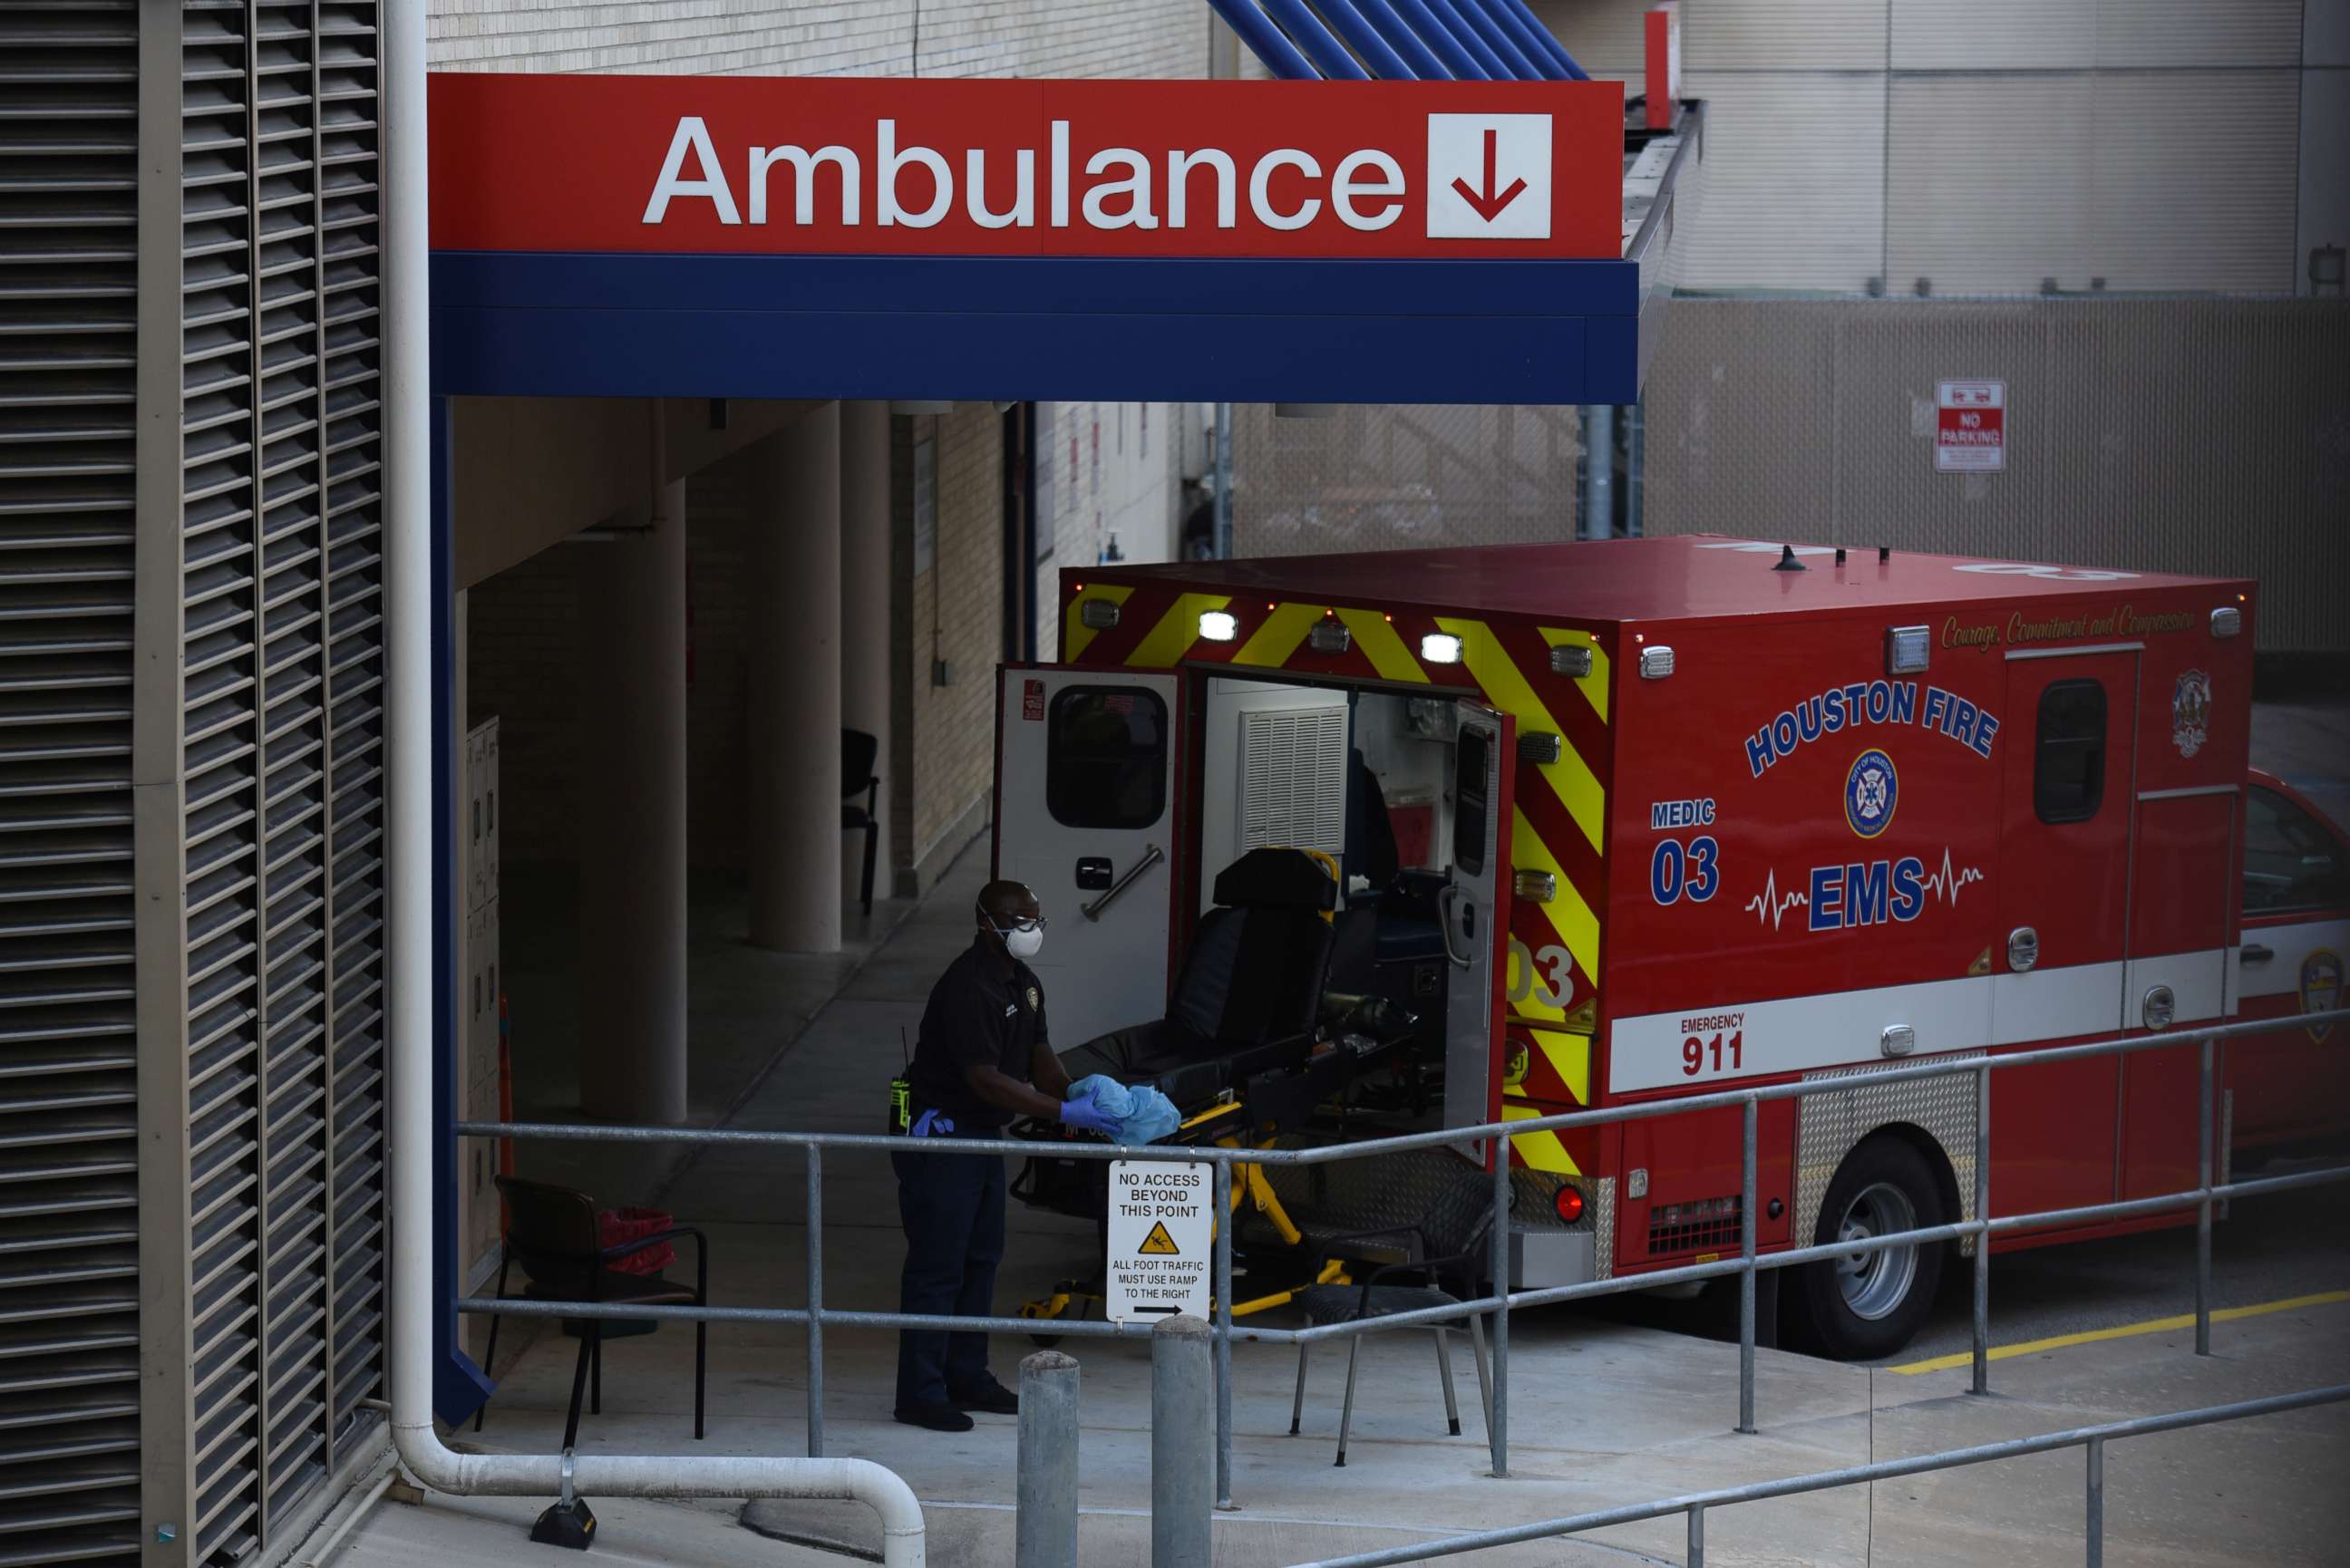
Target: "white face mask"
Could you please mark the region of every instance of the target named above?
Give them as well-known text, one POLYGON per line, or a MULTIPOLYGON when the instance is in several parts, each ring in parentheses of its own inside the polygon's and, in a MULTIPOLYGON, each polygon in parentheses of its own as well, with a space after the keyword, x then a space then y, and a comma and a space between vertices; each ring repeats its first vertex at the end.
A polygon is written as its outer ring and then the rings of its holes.
POLYGON ((981 918, 990 930, 999 937, 1012 956, 1024 960, 1037 954, 1043 945, 1045 922, 1040 919, 1032 925, 1015 925, 1008 929, 997 924, 982 910, 981 918))

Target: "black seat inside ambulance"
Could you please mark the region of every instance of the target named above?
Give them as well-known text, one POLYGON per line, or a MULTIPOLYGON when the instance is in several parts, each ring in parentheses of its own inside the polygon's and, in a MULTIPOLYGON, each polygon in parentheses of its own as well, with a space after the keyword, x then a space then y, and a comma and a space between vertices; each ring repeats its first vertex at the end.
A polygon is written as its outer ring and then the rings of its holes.
POLYGON ((1396 834, 1381 783, 1359 748, 1350 748, 1344 866, 1350 890, 1347 911, 1341 915, 1330 984, 1335 991, 1385 996, 1399 1006, 1425 1012, 1440 1002, 1445 953, 1437 898, 1449 878, 1444 873, 1401 867, 1396 834))
POLYGON ((1311 1054, 1331 959, 1336 886, 1324 864, 1300 849, 1259 846, 1220 871, 1211 888, 1216 907, 1201 917, 1163 1018, 1122 1028, 1060 1054, 1072 1080, 1103 1073, 1129 1085, 1151 1084, 1187 1112, 1267 1071, 1292 1064, 1311 1054))

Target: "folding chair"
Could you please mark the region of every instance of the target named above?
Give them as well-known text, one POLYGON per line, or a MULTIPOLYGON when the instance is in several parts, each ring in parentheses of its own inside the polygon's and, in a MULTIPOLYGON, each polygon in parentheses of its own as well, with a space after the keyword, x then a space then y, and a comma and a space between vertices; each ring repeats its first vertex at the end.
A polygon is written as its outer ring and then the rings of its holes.
MULTIPOLYGON (((595 1204, 586 1192, 502 1175, 494 1179, 511 1216, 506 1250, 499 1272, 496 1296, 506 1298, 509 1268, 520 1261, 528 1281, 526 1295, 541 1299, 645 1305, 708 1304, 708 1245, 701 1231, 689 1227, 673 1227, 608 1248, 601 1245, 595 1204), (691 1239, 696 1248, 696 1282, 691 1289, 659 1275, 644 1276, 615 1269, 610 1265, 650 1248, 681 1238, 691 1239)), ((581 1338, 566 1424, 564 1449, 575 1447, 584 1397, 592 1414, 600 1414, 601 1366, 605 1318, 571 1320, 581 1338)), ((705 1427, 707 1321, 695 1322, 694 1437, 703 1438, 705 1427)), ((501 1319, 494 1314, 484 1366, 494 1362, 501 1319)), ((487 1403, 477 1416, 476 1431, 482 1430, 487 1403)))
MULTIPOLYGON (((1333 1239, 1323 1250, 1323 1262, 1360 1256, 1348 1251, 1374 1241, 1402 1244, 1408 1256, 1402 1261, 1376 1264, 1361 1283, 1315 1284, 1299 1291, 1295 1298, 1312 1326, 1357 1322, 1458 1303, 1462 1300, 1439 1283, 1452 1272, 1465 1293, 1473 1295, 1492 1221, 1492 1179, 1480 1173, 1461 1177, 1414 1224, 1361 1231, 1333 1239), (1426 1282, 1402 1285, 1388 1282, 1416 1275, 1426 1282)), ((1451 1436, 1461 1433, 1446 1324, 1431 1324, 1451 1436)), ((1481 1315, 1468 1319, 1487 1431, 1492 1428, 1492 1376, 1481 1315)), ((1335 1464, 1345 1466, 1362 1334, 1350 1337, 1347 1384, 1335 1464)), ((1291 1433, 1300 1432, 1310 1343, 1300 1343, 1291 1433)))

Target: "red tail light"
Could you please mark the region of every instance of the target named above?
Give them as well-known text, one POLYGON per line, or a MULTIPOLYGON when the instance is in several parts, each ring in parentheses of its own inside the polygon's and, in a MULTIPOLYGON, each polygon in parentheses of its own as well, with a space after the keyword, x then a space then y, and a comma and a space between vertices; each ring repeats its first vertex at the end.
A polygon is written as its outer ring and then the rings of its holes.
POLYGON ((1576 1222, 1585 1212, 1585 1198, 1580 1189, 1569 1184, 1564 1184, 1557 1189, 1555 1199, 1555 1210, 1561 1220, 1569 1224, 1576 1222))

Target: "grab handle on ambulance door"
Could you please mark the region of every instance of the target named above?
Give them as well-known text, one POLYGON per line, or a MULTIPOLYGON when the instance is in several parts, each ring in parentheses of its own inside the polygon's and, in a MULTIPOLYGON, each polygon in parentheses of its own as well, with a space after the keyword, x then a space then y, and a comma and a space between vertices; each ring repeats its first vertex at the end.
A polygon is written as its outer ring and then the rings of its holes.
POLYGON ((1102 911, 1146 871, 1165 857, 1161 847, 1153 844, 1147 846, 1145 853, 1100 896, 1081 906, 1081 912, 1088 921, 1097 921, 1102 911))
MULTIPOLYGON (((1455 966, 1464 970, 1472 968, 1473 955, 1456 950, 1453 934, 1455 920, 1454 911, 1462 890, 1455 884, 1448 883, 1439 893, 1437 901, 1440 917, 1440 928, 1447 958, 1455 966)), ((1474 902, 1469 906, 1470 919, 1473 920, 1474 902)), ((1473 940, 1473 930, 1463 933, 1473 940)))

